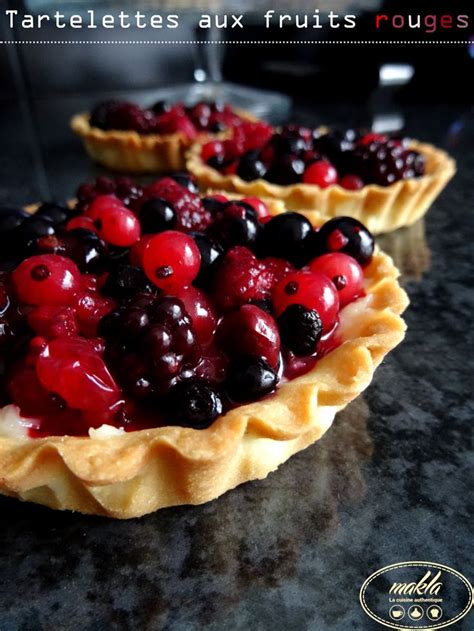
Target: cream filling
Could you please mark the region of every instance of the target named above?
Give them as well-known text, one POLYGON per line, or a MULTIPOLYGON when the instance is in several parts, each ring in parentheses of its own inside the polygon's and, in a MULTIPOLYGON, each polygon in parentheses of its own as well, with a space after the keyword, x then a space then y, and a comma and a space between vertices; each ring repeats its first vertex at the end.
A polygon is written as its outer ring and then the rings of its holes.
MULTIPOLYGON (((21 417, 19 409, 16 405, 10 404, 0 408, 0 437, 16 440, 29 440, 28 429, 36 425, 35 420, 21 417)), ((121 435, 124 433, 124 429, 105 424, 97 428, 89 428, 89 438, 97 440, 102 440, 121 435)))

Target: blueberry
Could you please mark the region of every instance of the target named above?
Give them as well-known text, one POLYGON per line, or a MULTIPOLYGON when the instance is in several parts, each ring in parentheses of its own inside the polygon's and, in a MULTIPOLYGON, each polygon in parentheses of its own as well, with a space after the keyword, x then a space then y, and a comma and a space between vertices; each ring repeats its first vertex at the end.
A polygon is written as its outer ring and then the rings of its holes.
POLYGON ((89 122, 92 127, 96 127, 102 129, 106 129, 110 112, 114 110, 119 104, 119 101, 110 100, 108 101, 100 102, 92 109, 89 122))
POLYGON ((305 162, 292 154, 286 154, 279 157, 277 156, 271 165, 265 178, 270 182, 282 185, 289 185, 300 182, 305 169, 305 162))
POLYGON ((197 429, 204 429, 210 426, 215 419, 223 413, 223 405, 221 397, 217 391, 204 380, 196 378, 184 380, 174 386, 170 392, 167 403, 168 412, 170 421, 177 425, 185 426, 197 429))
POLYGON ((200 191, 195 181, 191 175, 184 173, 178 172, 171 175, 172 179, 176 181, 180 185, 190 191, 191 193, 196 194, 200 191))
POLYGON ((224 207, 223 212, 217 216, 211 228, 211 235, 217 239, 226 249, 236 245, 251 246, 256 243, 260 230, 260 226, 255 211, 248 203, 236 201, 230 201, 224 207))
POLYGON ((263 257, 272 256, 285 259, 296 265, 300 265, 303 254, 305 243, 308 236, 312 231, 311 223, 303 215, 293 212, 286 212, 274 217, 264 225, 258 241, 258 254, 263 257))
POLYGON ((194 240, 200 251, 201 256, 201 260, 199 273, 194 282, 197 286, 205 288, 209 285, 211 281, 219 260, 225 250, 219 244, 206 234, 200 233, 190 233, 194 240))
POLYGON ((55 234, 55 229, 54 225, 48 218, 39 216, 37 217, 33 215, 25 220, 17 227, 12 235, 12 239, 14 242, 14 246, 21 255, 25 256, 33 250, 37 240, 41 237, 55 234))
POLYGON ((293 304, 288 306, 282 314, 278 317, 277 321, 282 342, 284 346, 298 356, 305 356, 314 353, 322 334, 322 321, 317 311, 313 309, 309 309, 299 304, 293 304))
POLYGON ((139 218, 142 231, 143 234, 150 234, 157 233, 174 228, 177 222, 177 217, 176 212, 172 204, 161 198, 151 198, 142 204, 139 214, 139 218))
POLYGON ((249 152, 243 155, 240 160, 236 172, 239 177, 245 181, 251 181, 265 177, 267 170, 267 168, 254 152, 249 152))
POLYGON ((206 197, 202 198, 201 202, 204 208, 208 211, 213 215, 214 215, 223 210, 223 208, 226 202, 220 201, 212 197, 206 197))
POLYGON ((65 222, 68 218, 70 214, 70 210, 67 206, 54 202, 44 202, 38 209, 35 214, 38 216, 44 217, 51 220, 55 224, 61 224, 65 222))
POLYGON ((14 229, 21 225, 24 220, 30 217, 29 213, 21 209, 13 208, 0 208, 0 233, 4 233, 14 229))
POLYGON ((274 390, 278 383, 278 376, 266 360, 253 356, 244 356, 233 360, 229 366, 226 379, 225 386, 226 393, 231 401, 238 403, 245 403, 254 401, 260 399, 274 390))
POLYGON ((339 252, 350 255, 358 261, 360 265, 365 266, 371 261, 374 249, 374 239, 372 235, 362 223, 350 217, 337 217, 325 223, 315 235, 315 249, 314 256, 309 258, 313 258, 322 253, 335 252, 339 252))
POLYGON ((168 112, 171 111, 172 108, 171 104, 164 100, 160 100, 158 101, 152 105, 151 110, 154 114, 158 116, 168 112))
POLYGON ((210 123, 208 127, 208 131, 211 133, 219 133, 225 130, 226 128, 225 124, 221 121, 214 121, 210 123))

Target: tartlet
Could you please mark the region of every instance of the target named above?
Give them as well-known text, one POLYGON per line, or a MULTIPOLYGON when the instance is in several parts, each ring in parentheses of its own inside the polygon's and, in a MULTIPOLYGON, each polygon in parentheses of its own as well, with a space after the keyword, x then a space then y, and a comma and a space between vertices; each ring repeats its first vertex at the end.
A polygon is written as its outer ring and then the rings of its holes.
MULTIPOLYGON (((92 420, 88 410, 91 428, 88 435, 52 435, 47 425, 41 428, 41 420, 24 420, 23 424, 29 426, 29 435, 25 434, 16 406, 22 401, 10 400, 0 413, 0 493, 58 509, 66 509, 123 519, 140 516, 164 507, 185 504, 199 504, 210 500, 246 481, 264 478, 292 455, 319 439, 330 426, 336 413, 356 397, 369 385, 375 369, 383 359, 404 337, 405 326, 401 316, 409 301, 397 281, 398 271, 389 257, 377 250, 372 254, 373 244, 364 228, 347 220, 337 220, 339 228, 323 228, 320 234, 325 234, 329 243, 334 244, 334 230, 339 238, 354 226, 366 239, 363 249, 351 250, 364 266, 360 288, 347 300, 347 304, 332 316, 337 325, 328 324, 329 310, 335 306, 327 296, 321 304, 320 317, 312 308, 299 304, 280 307, 279 303, 290 285, 294 294, 296 278, 310 277, 312 283, 323 283, 326 292, 331 281, 314 268, 315 260, 319 269, 325 256, 332 262, 344 255, 359 270, 359 265, 348 255, 338 254, 335 258, 331 252, 312 259, 309 271, 280 270, 281 280, 276 280, 270 292, 274 316, 248 301, 249 296, 243 299, 245 304, 230 307, 229 301, 242 296, 231 287, 225 301, 215 295, 216 304, 224 305, 222 318, 232 318, 231 332, 239 330, 239 344, 244 347, 247 342, 235 318, 235 313, 242 313, 243 307, 260 313, 260 324, 274 317, 279 327, 283 350, 303 354, 291 345, 310 342, 312 350, 301 359, 310 361, 303 370, 293 363, 294 354, 278 355, 277 364, 273 364, 265 352, 274 353, 270 335, 264 342, 256 338, 265 359, 266 379, 270 372, 281 380, 275 390, 276 381, 252 402, 245 403, 246 392, 236 403, 213 409, 213 417, 202 422, 202 417, 178 418, 155 420, 159 427, 132 425, 124 433, 123 426, 112 417, 109 409, 105 418, 92 420), (304 311, 306 327, 308 322, 317 328, 303 328, 296 339, 283 323, 291 307, 304 311), (320 337, 327 325, 329 332, 320 337), (318 338, 310 337, 317 330, 318 338), (291 366, 293 372, 285 372, 291 366)), ((72 406, 67 394, 60 388, 67 370, 57 370, 57 365, 48 365, 48 361, 59 357, 57 349, 62 343, 60 360, 64 360, 67 344, 77 344, 76 338, 63 338, 56 327, 49 338, 52 322, 38 317, 40 306, 31 306, 28 312, 28 322, 35 332, 29 335, 29 360, 24 364, 28 370, 34 365, 43 387, 52 380, 56 395, 64 395, 61 410, 72 406), (47 337, 38 339, 39 331, 47 337)), ((25 259, 13 272, 12 280, 16 294, 11 298, 24 307, 25 300, 37 305, 36 291, 44 280, 54 278, 54 264, 69 265, 69 275, 76 273, 70 263, 54 259, 57 254, 36 254, 25 259)), ((62 285, 48 288, 49 295, 63 300, 70 299, 72 289, 62 285)), ((145 271, 149 274, 148 258, 162 255, 162 249, 147 245, 142 259, 145 271)), ((347 275, 333 277, 342 302, 343 292, 348 290, 351 276, 347 275)), ((54 234, 44 236, 35 244, 43 253, 48 239, 61 239, 63 220, 54 234)), ((245 246, 230 246, 216 273, 220 275, 227 258, 238 249, 242 261, 245 246)), ((102 213, 101 235, 116 239, 116 233, 110 233, 106 219, 107 213, 102 213)), ((123 209, 109 194, 107 212, 124 213, 123 209)), ((211 200, 213 204, 221 204, 221 212, 235 208, 235 203, 226 203, 222 196, 211 200)), ((67 211, 42 205, 39 210, 42 217, 67 211)), ((95 316, 91 312, 84 335, 95 341, 96 330, 89 328, 95 316)), ((110 304, 98 320, 100 333, 113 330, 102 326, 111 308, 110 304)), ((232 340, 224 337, 226 353, 239 353, 232 340)), ((78 228, 78 220, 91 219, 94 212, 88 217, 69 215, 66 222, 75 221, 74 230, 78 228)), ((142 206, 137 212, 143 227, 149 219, 142 206)), ((24 398, 24 382, 20 380, 13 392, 24 398)), ((230 372, 228 368, 224 382, 212 387, 226 391, 230 372)), ((92 342, 89 351, 84 342, 78 347, 86 353, 99 353, 92 342)), ((177 407, 170 411, 171 417, 182 404, 176 397, 171 399, 177 407)), ((304 225, 303 219, 293 214, 294 225, 304 225)), ((29 226, 15 228, 31 235, 31 221, 29 226)), ((354 246, 347 241, 339 240, 342 249, 354 246)), ((153 304, 168 299, 159 294, 153 300, 153 304)), ((166 231, 151 237, 149 244, 157 237, 162 238, 166 231)), ((248 201, 239 207, 248 213, 248 201)), ((275 222, 266 232, 275 234, 275 222)), ((214 281, 212 292, 223 285, 214 281)), ((78 248, 69 250, 77 260, 78 248)), ((126 310, 130 301, 128 297, 123 304, 126 310)), ((261 356, 253 366, 263 364, 261 356)), ((82 402, 74 404, 83 412, 82 402)), ((87 397, 95 396, 93 391, 87 392, 87 397)), ((30 419, 30 415, 21 414, 23 419, 30 419)), ((273 271, 276 264, 267 262, 273 271)), ((115 272, 109 272, 106 282, 115 272)), ((305 237, 312 240, 315 233, 305 237)), ((217 330, 223 331, 221 321, 217 330)), ((138 304, 134 297, 133 308, 138 304)), ((306 300, 301 292, 301 302, 306 300)), ((64 327, 64 318, 59 324, 64 327)))
MULTIPOLYGON (((424 161, 424 173, 417 177, 407 177, 382 185, 372 182, 364 183, 362 178, 354 186, 353 177, 350 173, 346 189, 343 177, 337 179, 337 174, 331 179, 321 185, 312 184, 301 181, 284 185, 269 181, 263 177, 252 179, 244 179, 231 168, 226 168, 222 171, 214 168, 202 159, 203 143, 195 143, 188 152, 186 164, 188 169, 195 177, 203 190, 209 189, 233 191, 243 195, 254 195, 261 198, 274 198, 282 200, 288 209, 302 213, 316 226, 322 222, 339 215, 350 216, 362 222, 374 234, 389 232, 401 227, 411 225, 424 215, 439 194, 453 176, 456 170, 455 162, 446 152, 429 144, 412 140, 405 146, 408 151, 419 154, 424 161)), ((316 133, 326 133, 326 128, 320 128, 316 133)))
MULTIPOLYGON (((114 171, 128 173, 163 173, 181 170, 185 165, 185 153, 194 141, 204 142, 211 138, 222 137, 229 133, 231 127, 217 122, 214 131, 209 131, 203 128, 196 128, 183 111, 183 116, 187 124, 181 125, 178 117, 160 131, 160 125, 151 126, 149 118, 154 115, 152 110, 143 110, 132 104, 124 103, 123 106, 134 108, 120 129, 102 128, 94 124, 89 112, 78 113, 71 118, 70 125, 73 131, 80 137, 89 156, 96 162, 114 171), (140 117, 137 124, 132 117, 136 111, 140 117), (148 118, 141 116, 143 112, 151 113, 148 118)), ((231 109, 229 113, 232 121, 236 123, 240 120, 251 121, 256 120, 250 113, 231 109)), ((110 101, 95 107, 110 105, 110 101)), ((196 104, 202 107, 209 107, 209 104, 196 104)), ((169 117, 171 111, 166 111, 165 115, 169 117)), ((160 104, 163 108, 166 104, 160 104)))

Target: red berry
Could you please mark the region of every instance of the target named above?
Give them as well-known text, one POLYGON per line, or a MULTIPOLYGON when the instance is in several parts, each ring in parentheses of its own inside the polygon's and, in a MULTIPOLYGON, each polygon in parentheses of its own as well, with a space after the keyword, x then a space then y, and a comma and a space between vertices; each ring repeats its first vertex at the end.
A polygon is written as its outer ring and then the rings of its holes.
POLYGON ((70 307, 44 306, 40 306, 33 309, 28 315, 28 323, 37 335, 50 339, 61 337, 69 337, 77 335, 78 331, 76 316, 74 309, 70 307))
POLYGON ((310 271, 324 273, 334 284, 338 291, 340 306, 342 307, 359 297, 363 292, 363 283, 364 277, 362 269, 358 262, 351 256, 341 253, 328 253, 313 260, 309 265, 310 271))
POLYGON ((77 297, 76 308, 77 319, 79 323, 81 334, 87 337, 93 337, 97 335, 97 328, 101 319, 115 307, 115 302, 109 298, 104 297, 93 291, 86 291, 77 297))
POLYGON ((165 231, 152 237, 145 248, 143 258, 144 269, 149 279, 161 289, 172 293, 184 286, 190 285, 199 272, 201 257, 199 249, 193 239, 188 235, 175 231, 165 231))
POLYGON ((277 284, 272 293, 272 300, 278 316, 291 304, 300 304, 307 308, 316 310, 320 316, 323 326, 323 333, 329 333, 335 325, 339 308, 338 292, 331 280, 321 272, 299 271, 287 276, 277 284))
POLYGON ((72 303, 76 294, 80 287, 81 277, 79 270, 73 260, 54 254, 46 254, 33 256, 25 260, 17 267, 12 276, 15 289, 19 300, 25 303, 35 305, 67 305, 72 303))
POLYGON ((218 341, 221 348, 232 357, 243 355, 254 355, 265 358, 274 368, 278 367, 280 348, 280 338, 277 325, 273 317, 255 305, 247 304, 240 307, 239 311, 234 311, 224 316, 217 333, 218 341))
POLYGON ((325 188, 337 182, 338 176, 336 169, 331 163, 325 160, 319 160, 319 161, 311 163, 306 169, 303 175, 303 182, 307 184, 311 184, 319 186, 321 188, 325 188))
POLYGON ((210 158, 224 153, 224 147, 222 141, 211 141, 203 145, 201 152, 201 157, 204 162, 207 162, 210 158))
POLYGON ((18 406, 22 415, 26 416, 37 417, 42 414, 48 414, 58 412, 59 407, 50 393, 40 382, 37 376, 34 366, 27 361, 22 361, 13 366, 9 374, 7 385, 7 390, 12 402, 18 406))
POLYGON ((356 175, 347 174, 339 182, 340 186, 348 190, 359 190, 363 188, 364 184, 363 180, 356 175))
POLYGON ((388 140, 387 136, 373 132, 371 132, 366 134, 361 138, 359 139, 358 144, 363 145, 367 145, 373 142, 385 142, 388 140))
POLYGON ((107 210, 111 208, 118 208, 122 209, 125 208, 121 200, 114 195, 109 194, 107 195, 100 195, 95 198, 85 212, 85 216, 90 218, 94 220, 98 218, 101 212, 105 209, 107 210))
POLYGON ((204 292, 190 286, 188 287, 183 287, 174 292, 174 295, 182 301, 188 314, 192 321, 193 330, 197 337, 198 341, 201 345, 205 346, 211 343, 217 326, 217 317, 211 302, 204 292))
POLYGON ((99 236, 106 242, 112 245, 122 247, 129 247, 139 240, 141 231, 139 221, 135 214, 124 207, 109 207, 98 211, 94 211, 94 222, 99 232, 99 236))
POLYGON ((252 206, 256 213, 259 220, 260 221, 264 220, 271 216, 267 204, 260 199, 256 197, 247 197, 240 200, 252 206))
POLYGON ((131 247, 130 254, 130 263, 135 266, 139 267, 143 267, 143 256, 146 246, 153 236, 152 234, 145 234, 131 247))
POLYGON ((82 338, 63 338, 51 341, 36 362, 36 369, 39 380, 45 389, 59 395, 71 408, 83 411, 89 410, 100 413, 118 405, 121 400, 121 392, 109 372, 104 362, 98 353, 94 351, 92 344, 82 338))
POLYGON ((86 229, 97 234, 98 234, 98 230, 92 218, 84 216, 78 216, 71 219, 66 225, 66 230, 70 231, 76 229, 86 229))
POLYGON ((214 300, 219 307, 223 309, 233 308, 252 301, 269 299, 274 285, 293 270, 292 266, 284 260, 270 257, 259 261, 247 247, 237 246, 228 251, 217 270, 214 282, 213 291, 214 300))

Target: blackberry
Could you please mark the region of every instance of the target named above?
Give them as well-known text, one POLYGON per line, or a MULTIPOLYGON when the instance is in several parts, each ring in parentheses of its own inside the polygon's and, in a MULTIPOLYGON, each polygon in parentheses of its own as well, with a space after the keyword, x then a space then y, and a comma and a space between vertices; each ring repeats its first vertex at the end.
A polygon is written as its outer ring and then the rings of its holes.
POLYGON ((407 149, 399 142, 391 140, 387 141, 375 141, 356 147, 352 153, 350 166, 348 170, 360 175, 366 183, 373 183, 382 186, 387 186, 406 177, 414 177, 424 174, 424 157, 417 152, 407 149))
POLYGON ((155 286, 151 284, 141 268, 125 264, 119 264, 116 269, 110 272, 102 288, 102 292, 104 295, 118 299, 125 299, 130 298, 138 292, 152 293, 156 293, 157 290, 155 286))
POLYGON ((258 241, 258 252, 260 256, 265 257, 271 256, 285 259, 296 265, 300 264, 303 254, 305 243, 308 236, 312 231, 311 223, 302 215, 294 212, 286 212, 274 217, 264 225, 258 241))
POLYGON ((221 395, 203 379, 193 378, 184 380, 176 384, 170 391, 167 402, 168 414, 168 418, 174 423, 178 425, 190 427, 196 429, 204 429, 210 426, 215 419, 223 413, 223 405, 221 395))
POLYGON ((237 403, 245 403, 255 401, 272 392, 276 387, 278 383, 278 376, 266 360, 253 356, 245 356, 234 359, 229 366, 225 383, 225 391, 230 400, 237 403))
POLYGON ((281 339, 284 346, 298 356, 304 356, 309 355, 315 352, 317 344, 321 338, 323 328, 321 319, 317 311, 313 309, 309 309, 299 304, 293 304, 288 306, 282 314, 277 319, 281 339))

